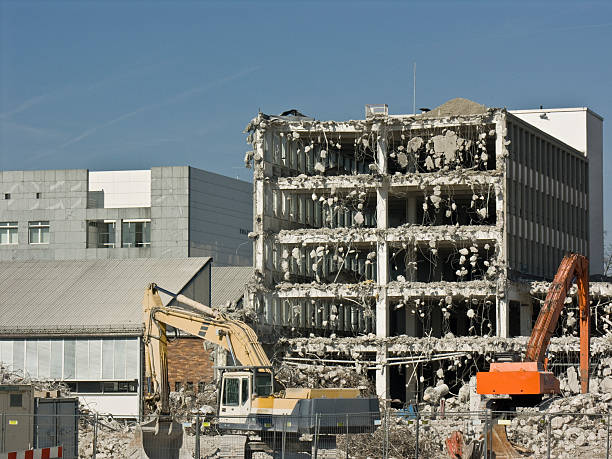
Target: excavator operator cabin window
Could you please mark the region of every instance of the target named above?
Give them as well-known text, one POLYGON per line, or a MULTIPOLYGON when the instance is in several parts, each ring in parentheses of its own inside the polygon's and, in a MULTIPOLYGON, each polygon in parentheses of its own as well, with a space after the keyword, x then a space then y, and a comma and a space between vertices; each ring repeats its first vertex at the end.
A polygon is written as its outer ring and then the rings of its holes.
POLYGON ((249 397, 249 382, 248 378, 242 378, 241 381, 241 400, 243 405, 245 404, 249 397))
POLYGON ((261 397, 267 397, 271 395, 273 391, 272 384, 271 374, 266 372, 261 373, 256 373, 255 378, 255 382, 256 394, 261 397))
POLYGON ((222 401, 223 405, 230 406, 239 406, 239 378, 229 378, 224 380, 225 381, 222 401))

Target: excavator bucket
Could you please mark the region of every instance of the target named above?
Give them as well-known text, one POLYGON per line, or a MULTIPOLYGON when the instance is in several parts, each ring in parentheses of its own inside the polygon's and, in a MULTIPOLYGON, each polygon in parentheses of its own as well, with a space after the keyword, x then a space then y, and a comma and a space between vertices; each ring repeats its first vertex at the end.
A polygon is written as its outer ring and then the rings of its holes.
MULTIPOLYGON (((531 451, 513 444, 508 439, 505 425, 495 424, 487 436, 488 450, 494 453, 495 459, 508 459, 523 458, 530 455, 531 451)), ((478 440, 468 442, 461 431, 454 431, 446 440, 448 457, 454 459, 474 459, 482 457, 484 444, 482 437, 478 440)))
POLYGON ((169 419, 157 418, 150 421, 140 424, 137 430, 136 438, 145 454, 148 459, 179 459, 179 454, 183 441, 183 429, 181 424, 169 419))
POLYGON ((528 453, 529 451, 512 444, 508 439, 505 425, 499 424, 495 424, 492 428, 490 437, 491 441, 490 447, 494 454, 496 459, 508 459, 521 458, 526 457, 524 453, 528 453), (519 448, 520 452, 516 449, 519 448))

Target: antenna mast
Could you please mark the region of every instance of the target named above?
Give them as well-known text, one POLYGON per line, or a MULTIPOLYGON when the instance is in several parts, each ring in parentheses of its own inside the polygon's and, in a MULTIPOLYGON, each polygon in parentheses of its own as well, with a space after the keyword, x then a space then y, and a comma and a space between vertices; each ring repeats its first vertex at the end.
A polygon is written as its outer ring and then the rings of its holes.
POLYGON ((414 62, 413 65, 413 114, 416 114, 416 62, 414 62))

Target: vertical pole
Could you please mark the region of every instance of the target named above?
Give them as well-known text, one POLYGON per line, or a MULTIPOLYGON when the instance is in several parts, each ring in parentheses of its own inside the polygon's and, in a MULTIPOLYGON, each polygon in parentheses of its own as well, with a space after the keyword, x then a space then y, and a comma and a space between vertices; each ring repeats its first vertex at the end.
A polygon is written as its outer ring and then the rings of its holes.
POLYGON ((195 451, 195 459, 200 459, 200 430, 201 422, 199 410, 196 416, 196 420, 195 451))
POLYGON ((283 427, 282 442, 281 446, 282 448, 281 455, 281 459, 285 459, 286 438, 286 434, 287 422, 286 415, 283 415, 283 427))
POLYGON ((385 428, 384 432, 383 449, 383 459, 387 459, 388 455, 388 451, 389 447, 388 448, 389 434, 389 401, 387 400, 385 404, 385 428))
POLYGON ((98 413, 95 413, 94 416, 93 440, 93 459, 96 459, 97 451, 97 438, 98 418, 98 413))
POLYGON ((318 445, 319 425, 319 413, 315 413, 315 431, 314 442, 315 442, 314 446, 314 450, 313 459, 317 459, 318 455, 318 445))
POLYGON ((610 412, 608 409, 607 424, 607 444, 606 455, 606 459, 610 459, 610 412))
POLYGON ((346 437, 345 441, 346 449, 346 459, 349 459, 349 446, 350 442, 349 435, 349 417, 347 412, 346 417, 346 437))
POLYGON ((487 459, 488 453, 488 410, 485 410, 484 430, 483 435, 484 439, 483 450, 483 455, 484 459, 487 459))
POLYGON ((419 432, 420 414, 417 406, 416 415, 416 424, 415 443, 416 443, 415 448, 415 459, 419 459, 419 432))
POLYGON ((546 427, 547 447, 547 459, 550 459, 551 455, 551 421, 550 416, 545 416, 546 422, 546 427))
POLYGON ((416 114, 416 62, 414 62, 413 67, 413 114, 416 114))

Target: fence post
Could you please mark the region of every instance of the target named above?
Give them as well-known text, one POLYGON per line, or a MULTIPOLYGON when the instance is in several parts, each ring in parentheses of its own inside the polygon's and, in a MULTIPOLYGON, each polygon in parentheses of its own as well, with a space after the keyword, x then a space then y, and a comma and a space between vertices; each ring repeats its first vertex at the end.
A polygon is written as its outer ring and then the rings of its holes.
POLYGON ((346 459, 349 459, 349 416, 347 412, 346 417, 346 437, 345 441, 346 453, 346 459))
POLYGON ((416 429, 415 436, 415 459, 419 459, 419 429, 420 417, 420 413, 417 406, 416 413, 416 426, 415 431, 416 429))
POLYGON ((201 422, 199 410, 196 415, 196 421, 195 442, 195 459, 200 459, 200 432, 201 422))
POLYGON ((607 442, 606 459, 610 459, 610 412, 608 409, 607 418, 607 442))
POLYGON ((388 455, 388 445, 389 423, 389 413, 388 402, 386 402, 385 415, 385 425, 383 441, 383 459, 387 459, 388 455))
POLYGON ((488 448, 489 426, 489 409, 486 409, 485 411, 484 430, 483 434, 484 440, 483 451, 483 455, 484 459, 488 459, 488 448))
POLYGON ((286 438, 286 436, 287 420, 286 415, 283 415, 283 429, 281 445, 282 450, 281 451, 281 459, 285 459, 286 438))
POLYGON ((97 451, 97 439, 98 419, 98 413, 95 413, 94 416, 93 440, 93 459, 96 459, 97 451))
POLYGON ((551 420, 550 416, 546 415, 545 414, 546 424, 546 428, 547 448, 547 459, 550 459, 551 455, 551 420))
POLYGON ((313 455, 314 459, 317 459, 318 455, 318 445, 319 425, 319 413, 315 413, 315 428, 314 443, 315 441, 314 448, 314 453, 313 455))

